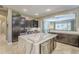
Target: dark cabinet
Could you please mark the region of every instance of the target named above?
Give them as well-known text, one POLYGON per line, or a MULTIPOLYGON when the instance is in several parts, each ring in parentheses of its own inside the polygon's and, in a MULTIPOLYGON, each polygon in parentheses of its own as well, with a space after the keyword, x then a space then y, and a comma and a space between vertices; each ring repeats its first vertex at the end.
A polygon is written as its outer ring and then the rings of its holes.
POLYGON ((12 42, 14 42, 18 41, 18 36, 21 34, 25 34, 27 32, 27 28, 28 28, 31 27, 29 28, 38 27, 38 21, 34 20, 27 20, 23 17, 19 16, 12 16, 12 42))
POLYGON ((30 28, 37 27, 38 27, 38 21, 34 20, 26 20, 25 23, 26 28, 27 27, 32 27, 30 28))
POLYGON ((78 35, 66 34, 58 34, 58 36, 56 40, 58 42, 64 43, 70 45, 74 46, 79 47, 79 36, 78 35))
POLYGON ((38 21, 34 20, 33 21, 33 27, 38 27, 38 21))
POLYGON ((27 19, 25 22, 25 27, 29 27, 30 25, 29 26, 29 21, 27 19))
POLYGON ((41 49, 40 53, 42 54, 45 54, 52 53, 54 50, 56 46, 56 42, 53 40, 56 38, 52 38, 54 39, 51 39, 47 41, 43 42, 45 43, 40 44, 40 51, 41 49))
POLYGON ((79 47, 79 36, 75 35, 68 35, 67 38, 69 39, 66 41, 72 45, 77 46, 79 47))
POLYGON ((18 41, 18 37, 20 34, 20 24, 19 26, 20 21, 20 17, 18 16, 13 16, 12 19, 12 42, 14 42, 18 41))
POLYGON ((79 35, 70 34, 60 33, 50 32, 48 33, 54 34, 58 34, 58 35, 55 40, 57 42, 58 42, 70 45, 77 47, 79 47, 79 35))
POLYGON ((14 42, 18 41, 18 36, 20 36, 20 33, 25 33, 25 18, 20 16, 12 16, 12 42, 14 42))
POLYGON ((20 33, 25 33, 25 29, 26 25, 25 26, 26 22, 24 21, 26 21, 24 17, 21 17, 20 24, 19 22, 20 28, 20 33))

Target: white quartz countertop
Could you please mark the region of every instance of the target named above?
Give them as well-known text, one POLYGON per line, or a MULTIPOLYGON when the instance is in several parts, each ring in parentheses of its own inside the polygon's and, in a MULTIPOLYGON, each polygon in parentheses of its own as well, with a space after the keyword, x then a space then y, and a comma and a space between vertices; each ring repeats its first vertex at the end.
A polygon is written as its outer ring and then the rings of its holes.
POLYGON ((44 42, 48 40, 56 37, 57 35, 58 34, 54 34, 42 33, 36 33, 34 34, 22 35, 18 37, 26 40, 27 40, 32 43, 34 43, 39 44, 44 42))
POLYGON ((49 32, 52 33, 58 33, 67 34, 78 35, 79 35, 79 31, 57 31, 53 30, 49 32))

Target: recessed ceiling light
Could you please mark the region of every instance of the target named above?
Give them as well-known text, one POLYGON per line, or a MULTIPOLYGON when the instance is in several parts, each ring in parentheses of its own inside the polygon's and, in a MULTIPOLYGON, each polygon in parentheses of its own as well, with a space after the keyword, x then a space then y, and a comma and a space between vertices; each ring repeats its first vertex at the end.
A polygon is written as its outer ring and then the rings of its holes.
POLYGON ((34 15, 38 16, 40 14, 36 13, 34 15))
POLYGON ((23 11, 27 11, 27 9, 23 9, 23 11))
POLYGON ((46 9, 47 12, 51 11, 51 9, 46 9))

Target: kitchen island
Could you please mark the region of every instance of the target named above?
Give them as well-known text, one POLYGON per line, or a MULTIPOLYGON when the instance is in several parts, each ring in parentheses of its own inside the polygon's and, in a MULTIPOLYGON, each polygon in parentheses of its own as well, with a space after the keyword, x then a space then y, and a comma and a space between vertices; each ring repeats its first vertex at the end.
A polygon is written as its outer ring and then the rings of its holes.
POLYGON ((55 37, 56 39, 57 34, 53 34, 43 33, 33 33, 35 34, 22 35, 18 37, 18 40, 26 42, 25 43, 23 46, 25 45, 27 55, 28 54, 39 54, 48 53, 52 53, 52 52, 56 46, 55 42, 54 41, 55 37))

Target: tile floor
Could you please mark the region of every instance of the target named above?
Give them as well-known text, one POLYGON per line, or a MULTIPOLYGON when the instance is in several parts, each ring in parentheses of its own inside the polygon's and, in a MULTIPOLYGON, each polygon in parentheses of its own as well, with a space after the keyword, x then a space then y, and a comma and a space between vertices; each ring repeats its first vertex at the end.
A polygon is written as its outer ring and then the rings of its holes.
POLYGON ((0 35, 0 54, 24 54, 25 53, 25 49, 23 47, 19 46, 20 45, 16 42, 11 45, 8 45, 8 43, 6 39, 4 38, 6 38, 5 35, 1 34, 3 35, 0 35))
MULTIPOLYGON (((17 42, 13 43, 12 45, 8 45, 8 43, 5 38, 6 38, 5 35, 1 34, 3 35, 0 35, 0 54, 25 54, 25 50, 26 51, 24 47, 20 45, 21 42, 19 42, 19 45, 17 42)), ((60 43, 57 42, 57 46, 56 49, 51 53, 54 54, 78 54, 79 52, 79 48, 68 45, 60 43)))
POLYGON ((56 54, 78 54, 79 52, 79 48, 68 45, 60 43, 57 42, 57 46, 56 49, 51 53, 56 54))

